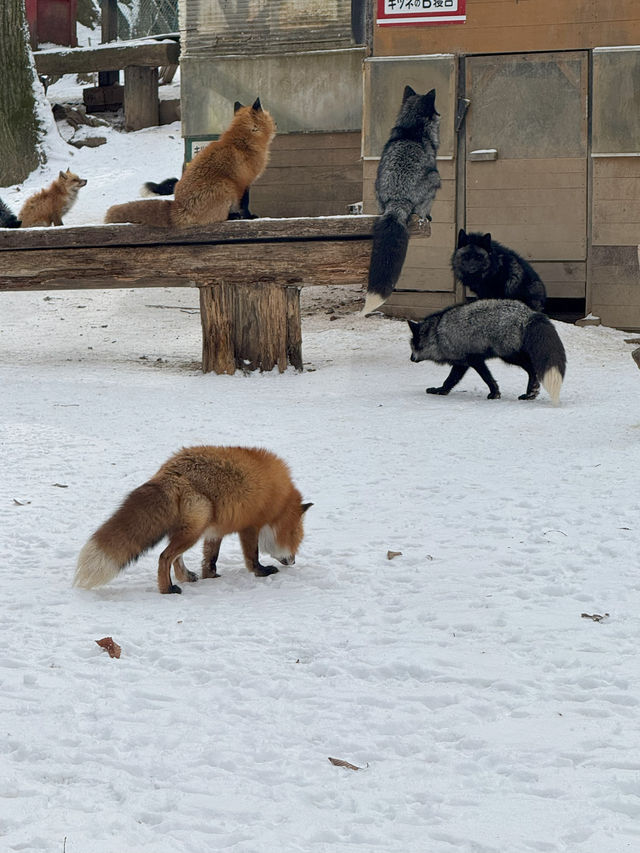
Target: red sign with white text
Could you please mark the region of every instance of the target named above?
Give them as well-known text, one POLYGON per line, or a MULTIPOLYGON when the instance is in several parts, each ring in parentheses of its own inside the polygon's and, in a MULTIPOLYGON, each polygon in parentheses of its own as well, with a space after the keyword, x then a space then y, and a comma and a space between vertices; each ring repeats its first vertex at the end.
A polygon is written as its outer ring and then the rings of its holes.
POLYGON ((426 25, 456 23, 464 23, 466 19, 466 0, 378 0, 377 25, 426 25))

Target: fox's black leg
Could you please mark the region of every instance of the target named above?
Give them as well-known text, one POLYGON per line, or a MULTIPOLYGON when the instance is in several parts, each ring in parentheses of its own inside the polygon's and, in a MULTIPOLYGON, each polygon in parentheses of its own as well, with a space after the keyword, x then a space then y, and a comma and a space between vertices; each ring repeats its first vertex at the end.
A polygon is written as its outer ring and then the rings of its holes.
POLYGON ((472 356, 468 358, 469 365, 475 369, 491 391, 486 399, 499 399, 501 395, 498 384, 487 367, 484 359, 478 356, 472 356))
POLYGON ((535 373, 529 374, 529 379, 526 392, 518 397, 521 400, 530 400, 538 397, 540 388, 540 384, 535 373))
POLYGON ((528 373, 528 382, 525 394, 519 396, 519 399, 524 400, 534 399, 538 396, 540 388, 540 384, 534 367, 529 356, 523 353, 517 363, 528 373))
POLYGON ((451 370, 449 375, 441 387, 432 387, 426 389, 426 393, 431 394, 445 395, 449 393, 454 386, 458 384, 468 370, 468 365, 454 365, 451 370))
POLYGON ((204 540, 203 547, 203 556, 201 574, 203 579, 208 578, 215 578, 220 576, 217 572, 217 561, 219 554, 222 538, 209 538, 204 540))
POLYGON ((262 577, 278 572, 278 568, 274 566, 264 566, 260 564, 258 553, 258 542, 259 534, 258 529, 251 527, 238 532, 244 557, 246 568, 257 576, 262 577))
POLYGON ((251 213, 249 207, 249 188, 247 188, 243 194, 239 204, 239 210, 235 211, 232 210, 229 214, 228 219, 252 219, 259 218, 258 216, 251 213))

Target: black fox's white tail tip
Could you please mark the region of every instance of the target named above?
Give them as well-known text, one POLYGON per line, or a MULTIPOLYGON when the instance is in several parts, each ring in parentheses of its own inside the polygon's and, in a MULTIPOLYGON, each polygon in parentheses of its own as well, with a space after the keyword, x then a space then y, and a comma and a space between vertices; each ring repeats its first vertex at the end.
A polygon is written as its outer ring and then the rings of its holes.
POLYGON ((80 552, 73 582, 73 586, 85 589, 89 589, 106 584, 119 574, 120 567, 116 561, 106 553, 102 549, 92 537, 84 546, 80 552))
POLYGON ((366 293, 365 304, 362 310, 362 315, 367 315, 376 311, 387 299, 380 294, 375 292, 369 291, 366 293))
POLYGON ((555 406, 559 405, 560 392, 563 380, 560 370, 556 367, 550 367, 545 373, 541 381, 543 386, 551 398, 553 405, 555 406))

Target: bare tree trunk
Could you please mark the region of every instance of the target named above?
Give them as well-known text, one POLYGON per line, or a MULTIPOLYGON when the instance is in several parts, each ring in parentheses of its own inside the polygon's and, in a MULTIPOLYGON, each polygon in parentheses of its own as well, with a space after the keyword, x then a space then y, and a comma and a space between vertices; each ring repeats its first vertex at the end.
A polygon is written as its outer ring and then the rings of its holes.
POLYGON ((3 54, 0 84, 0 187, 23 181, 40 162, 39 137, 40 126, 36 112, 36 101, 34 90, 35 73, 30 53, 29 38, 25 15, 24 0, 0 0, 0 42, 3 54))

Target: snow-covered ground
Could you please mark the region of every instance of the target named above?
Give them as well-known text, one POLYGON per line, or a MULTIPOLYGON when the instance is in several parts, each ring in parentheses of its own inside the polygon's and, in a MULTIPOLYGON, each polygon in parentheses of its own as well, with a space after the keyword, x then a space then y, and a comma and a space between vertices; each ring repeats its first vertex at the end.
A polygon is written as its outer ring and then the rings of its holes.
MULTIPOLYGON (((303 319, 304 373, 221 376, 199 372, 201 334, 195 290, 155 290, 0 294, 1 482, 0 550, 5 568, 4 602, 0 614, 0 834, 2 851, 66 853, 272 853, 619 853, 640 849, 640 713, 638 522, 640 375, 621 331, 556 324, 569 355, 567 376, 558 409, 546 397, 524 403, 525 372, 492 362, 503 398, 488 402, 482 380, 469 374, 449 397, 426 396, 424 388, 443 381, 447 368, 409 362, 408 328, 403 322, 318 310, 303 319), (156 586, 157 547, 110 585, 87 593, 70 588, 79 548, 128 491, 147 479, 175 449, 197 443, 267 446, 287 459, 304 498, 313 501, 296 565, 262 580, 245 571, 236 537, 222 543, 220 578, 183 586, 182 596, 159 596, 156 586), (122 646, 122 658, 113 660, 94 641, 109 635, 122 646), (358 770, 332 765, 329 756, 352 763, 358 770)), ((99 223, 108 204, 130 198, 143 180, 178 175, 183 154, 179 124, 126 135, 109 130, 106 147, 76 150, 0 196, 12 204, 68 166, 89 179, 66 223, 99 223)), ((196 548, 185 561, 198 568, 196 548)))

